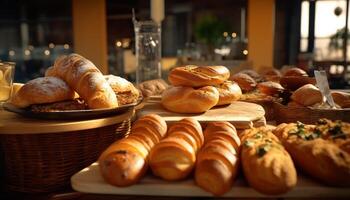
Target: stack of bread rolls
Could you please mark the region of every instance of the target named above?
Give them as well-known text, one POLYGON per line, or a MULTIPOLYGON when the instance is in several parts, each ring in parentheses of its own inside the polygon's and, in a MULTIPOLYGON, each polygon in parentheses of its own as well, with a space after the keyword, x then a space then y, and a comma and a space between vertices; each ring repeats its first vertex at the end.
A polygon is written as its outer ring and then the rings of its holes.
POLYGON ((218 196, 223 194, 230 190, 233 184, 234 179, 238 172, 239 161, 238 163, 240 140, 233 125, 227 122, 213 122, 208 124, 204 132, 205 144, 199 152, 197 156, 197 160, 195 172, 195 181, 198 186, 211 193, 218 196))
POLYGON ((277 137, 272 132, 269 128, 265 127, 255 128, 244 131, 240 136, 242 143, 242 149, 241 153, 242 165, 245 177, 249 184, 251 186, 258 191, 265 194, 282 194, 292 189, 297 184, 297 176, 295 167, 291 158, 287 151, 284 148, 277 137))
POLYGON ((159 115, 149 114, 151 115, 146 115, 140 118, 133 124, 130 135, 129 137, 117 141, 108 147, 101 155, 98 160, 101 173, 106 182, 113 185, 121 187, 128 186, 137 183, 142 178, 146 171, 148 166, 148 155, 152 148, 166 135, 167 127, 166 122, 159 115))
POLYGON ((191 65, 183 67, 177 67, 171 71, 168 78, 172 86, 163 92, 161 104, 167 109, 173 112, 186 113, 199 113, 204 112, 217 105, 223 105, 232 103, 234 101, 238 100, 241 94, 241 88, 234 82, 226 80, 229 78, 230 74, 229 70, 223 66, 204 66, 202 67, 191 65))
POLYGON ((30 81, 25 84, 15 92, 11 100, 12 104, 20 108, 28 107, 34 105, 32 110, 51 111, 60 109, 65 110, 87 108, 93 109, 108 108, 112 108, 131 103, 136 102, 139 96, 139 91, 128 81, 120 77, 109 75, 104 77, 97 67, 89 60, 77 54, 70 54, 72 55, 62 56, 56 59, 54 66, 48 68, 45 74, 46 77, 41 77, 30 81), (80 98, 83 103, 81 104, 75 99, 80 98))
POLYGON ((285 148, 286 148, 293 158, 295 162, 302 170, 316 179, 328 185, 335 186, 350 186, 350 124, 339 121, 333 121, 322 119, 315 125, 306 125, 299 122, 297 123, 281 124, 273 131, 280 139, 285 148))
POLYGON ((191 118, 185 118, 175 123, 168 129, 168 136, 159 143, 154 146, 150 153, 149 160, 149 164, 153 174, 165 180, 171 180, 171 181, 184 179, 190 174, 195 165, 197 151, 200 149, 204 142, 204 139, 201 126, 198 121, 191 118))

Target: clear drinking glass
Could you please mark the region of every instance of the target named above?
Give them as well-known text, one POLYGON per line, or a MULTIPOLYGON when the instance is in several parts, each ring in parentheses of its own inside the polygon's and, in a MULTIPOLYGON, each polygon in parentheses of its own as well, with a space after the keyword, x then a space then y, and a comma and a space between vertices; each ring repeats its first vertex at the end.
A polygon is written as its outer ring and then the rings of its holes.
POLYGON ((0 107, 2 107, 2 104, 10 99, 12 90, 12 86, 14 77, 15 67, 15 63, 9 62, 0 62, 0 107))
POLYGON ((135 36, 136 54, 136 67, 137 65, 136 74, 136 83, 138 84, 144 81, 153 79, 157 79, 161 78, 161 26, 156 23, 152 21, 134 21, 135 36))

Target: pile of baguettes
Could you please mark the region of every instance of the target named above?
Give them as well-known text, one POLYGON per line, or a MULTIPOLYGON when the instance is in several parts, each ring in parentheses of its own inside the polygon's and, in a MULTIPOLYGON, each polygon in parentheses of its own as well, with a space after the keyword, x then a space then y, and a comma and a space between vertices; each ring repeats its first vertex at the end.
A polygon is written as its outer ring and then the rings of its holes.
POLYGON ((191 65, 186 65, 188 66, 174 68, 169 74, 168 79, 172 86, 165 90, 162 95, 161 104, 169 111, 181 113, 201 113, 206 111, 215 106, 229 104, 239 99, 242 93, 240 88, 237 83, 227 80, 230 76, 230 72, 225 66, 207 66, 203 67, 191 65))
POLYGON ((154 175, 168 181, 174 181, 186 179, 194 174, 195 184, 214 195, 222 195, 231 189, 241 166, 246 179, 250 186, 263 194, 282 194, 292 189, 297 184, 297 173, 293 161, 305 173, 326 184, 334 186, 350 186, 350 124, 338 121, 321 120, 315 125, 305 125, 300 123, 282 124, 274 129, 263 127, 246 130, 238 135, 234 126, 227 122, 210 122, 203 129, 197 120, 190 118, 185 118, 173 124, 168 128, 163 118, 157 115, 151 114, 139 118, 132 126, 130 136, 114 143, 102 153, 98 160, 101 174, 107 183, 120 187, 129 186, 138 183, 149 167, 154 175))
POLYGON ((44 77, 37 78, 30 81, 23 85, 15 87, 14 95, 10 102, 14 105, 20 108, 31 107, 32 110, 39 111, 74 110, 89 109, 112 108, 131 103, 136 102, 139 96, 139 91, 127 80, 117 76, 110 75, 104 76, 92 62, 85 58, 77 54, 58 57, 53 66, 47 69, 44 77))

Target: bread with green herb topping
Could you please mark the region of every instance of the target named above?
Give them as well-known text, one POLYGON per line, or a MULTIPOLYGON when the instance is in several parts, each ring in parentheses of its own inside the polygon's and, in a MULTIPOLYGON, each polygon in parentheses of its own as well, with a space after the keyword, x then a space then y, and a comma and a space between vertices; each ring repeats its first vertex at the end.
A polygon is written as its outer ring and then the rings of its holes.
POLYGON ((242 143, 241 157, 244 174, 250 186, 262 193, 272 195, 281 194, 289 191, 297 184, 297 174, 292 160, 288 152, 284 148, 277 137, 272 133, 271 129, 264 127, 254 128, 244 131, 240 136, 242 143))
POLYGON ((306 125, 300 122, 280 125, 274 130, 275 135, 281 140, 283 145, 291 155, 296 164, 305 172, 316 179, 328 185, 337 186, 350 186, 350 139, 350 124, 339 121, 332 121, 325 119, 321 119, 314 125, 306 125))

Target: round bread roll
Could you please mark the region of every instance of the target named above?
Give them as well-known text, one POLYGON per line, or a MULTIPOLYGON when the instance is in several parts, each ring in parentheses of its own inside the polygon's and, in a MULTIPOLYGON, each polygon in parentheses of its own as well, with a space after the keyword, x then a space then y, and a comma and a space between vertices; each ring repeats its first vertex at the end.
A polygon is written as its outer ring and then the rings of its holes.
POLYGON ((350 108, 350 93, 343 92, 337 91, 333 92, 331 94, 336 104, 343 108, 350 108))
POLYGON ((284 74, 284 76, 308 76, 306 72, 303 70, 299 68, 293 68, 286 70, 284 74))
POLYGON ((143 96, 146 97, 161 95, 169 86, 163 79, 153 79, 155 80, 151 80, 143 82, 138 85, 138 87, 142 93, 143 96))
POLYGON ((238 73, 243 74, 244 74, 248 75, 252 78, 257 82, 258 82, 262 81, 262 77, 255 71, 251 69, 245 69, 247 70, 243 70, 238 73))
POLYGON ((268 81, 279 82, 281 77, 282 77, 282 76, 279 70, 275 69, 267 69, 269 70, 265 70, 263 73, 263 75, 264 79, 268 81))
POLYGON ((230 73, 228 69, 226 67, 222 66, 201 66, 189 65, 187 66, 174 68, 170 73, 168 77, 170 83, 175 86, 179 86, 200 87, 213 85, 217 85, 222 83, 230 77, 230 73))
POLYGON ((267 95, 274 96, 280 94, 282 91, 283 93, 284 88, 278 83, 270 81, 266 81, 266 82, 259 83, 257 87, 260 92, 267 95))
POLYGON ((112 75, 105 75, 104 77, 111 87, 115 93, 118 101, 119 106, 120 105, 130 104, 136 102, 137 102, 139 95, 140 95, 138 89, 136 89, 132 83, 125 79, 121 77, 112 75))
POLYGON ((207 86, 195 89, 191 87, 177 86, 176 87, 172 87, 168 89, 163 93, 161 102, 164 108, 170 111, 180 113, 200 113, 204 112, 208 110, 217 104, 219 100, 219 92, 215 87, 211 86, 207 86))
POLYGON ((322 102, 322 95, 318 88, 311 84, 308 84, 301 87, 292 94, 291 99, 299 104, 303 105, 304 106, 309 106, 322 102))
POLYGON ((254 90, 257 85, 256 81, 253 78, 246 74, 240 73, 234 75, 229 79, 237 83, 243 92, 248 92, 254 90))
POLYGON ((27 107, 34 104, 39 104, 50 103, 67 100, 70 100, 74 98, 74 92, 67 84, 67 83, 60 79, 55 77, 40 77, 42 78, 37 78, 30 81, 23 85, 19 90, 13 97, 10 102, 17 107, 22 108, 27 107))
POLYGON ((241 88, 239 86, 236 82, 229 81, 225 81, 225 82, 217 86, 215 86, 219 92, 219 100, 217 104, 217 106, 219 105, 223 105, 230 104, 235 101, 239 100, 242 94, 241 88))

